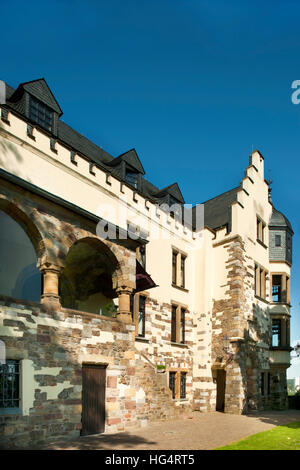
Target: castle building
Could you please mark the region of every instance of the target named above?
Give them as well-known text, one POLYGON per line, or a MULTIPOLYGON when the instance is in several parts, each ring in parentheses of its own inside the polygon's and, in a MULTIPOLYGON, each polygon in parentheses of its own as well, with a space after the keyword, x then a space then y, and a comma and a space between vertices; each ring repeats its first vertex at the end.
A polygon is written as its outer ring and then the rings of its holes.
POLYGON ((194 411, 207 412, 215 410, 239 414, 254 410, 287 408, 286 370, 290 364, 290 270, 292 262, 292 227, 286 217, 273 206, 269 185, 264 176, 264 159, 259 151, 253 151, 239 186, 192 208, 185 207, 185 202, 177 182, 160 189, 148 181, 141 161, 135 149, 114 157, 67 125, 61 118, 62 110, 44 79, 38 79, 12 88, 6 85, 6 99, 0 110, 0 246, 1 258, 0 281, 0 446, 24 446, 63 436, 69 437, 130 429, 133 425, 146 426, 149 422, 188 415, 194 411))

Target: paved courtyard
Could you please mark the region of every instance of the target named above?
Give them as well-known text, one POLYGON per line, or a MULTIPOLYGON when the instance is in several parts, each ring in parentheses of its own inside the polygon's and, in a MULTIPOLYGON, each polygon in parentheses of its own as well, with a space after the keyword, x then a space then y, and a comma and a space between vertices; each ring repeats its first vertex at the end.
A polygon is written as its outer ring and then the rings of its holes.
POLYGON ((42 449, 71 450, 102 450, 106 449, 117 450, 210 450, 239 440, 253 434, 267 430, 279 425, 287 424, 293 421, 300 421, 300 410, 290 410, 286 411, 278 411, 258 412, 247 415, 233 415, 216 412, 206 413, 194 412, 188 415, 183 419, 151 424, 143 428, 133 428, 129 431, 112 434, 102 434, 80 438, 75 440, 59 441, 43 446, 42 449))

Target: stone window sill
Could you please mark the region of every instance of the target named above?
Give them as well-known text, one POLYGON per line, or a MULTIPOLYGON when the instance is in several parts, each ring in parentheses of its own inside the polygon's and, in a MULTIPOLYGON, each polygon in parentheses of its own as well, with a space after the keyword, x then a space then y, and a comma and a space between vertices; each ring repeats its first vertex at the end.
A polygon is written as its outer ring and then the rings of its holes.
POLYGON ((15 407, 13 408, 0 408, 0 416, 7 415, 5 416, 14 415, 21 415, 22 413, 20 409, 15 407))
POLYGON ((146 337, 136 336, 135 339, 135 341, 146 343, 149 343, 149 339, 145 338, 146 337))
POLYGON ((272 346, 271 345, 270 350, 275 351, 281 351, 279 350, 286 351, 291 351, 294 349, 292 348, 291 347, 287 345, 282 345, 284 346, 272 346))
POLYGON ((189 290, 185 288, 180 286, 173 283, 172 284, 171 283, 172 287, 176 288, 184 292, 188 293, 189 291, 189 290))
POLYGON ((188 345, 186 343, 182 343, 172 342, 171 340, 170 344, 173 346, 175 346, 183 348, 188 348, 188 345))

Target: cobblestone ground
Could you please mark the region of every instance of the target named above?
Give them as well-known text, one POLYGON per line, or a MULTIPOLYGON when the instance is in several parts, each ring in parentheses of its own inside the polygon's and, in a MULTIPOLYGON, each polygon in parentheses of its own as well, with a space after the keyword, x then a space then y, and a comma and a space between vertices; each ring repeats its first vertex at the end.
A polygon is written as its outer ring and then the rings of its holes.
POLYGON ((120 450, 209 450, 237 441, 253 434, 267 430, 279 425, 287 424, 293 421, 300 421, 300 410, 290 410, 286 411, 279 411, 259 412, 246 415, 233 415, 215 412, 207 413, 194 412, 180 420, 171 420, 166 422, 152 423, 143 428, 134 427, 130 431, 111 434, 102 434, 78 438, 77 440, 57 441, 38 448, 61 450, 99 450, 103 449, 120 450))

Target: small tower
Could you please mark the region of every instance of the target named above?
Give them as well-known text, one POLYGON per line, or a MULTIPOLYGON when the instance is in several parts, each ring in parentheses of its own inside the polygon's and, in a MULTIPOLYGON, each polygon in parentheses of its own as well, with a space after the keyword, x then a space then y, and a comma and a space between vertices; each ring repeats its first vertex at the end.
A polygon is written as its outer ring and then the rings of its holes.
POLYGON ((269 223, 269 251, 270 261, 280 261, 288 263, 290 266, 292 263, 292 241, 293 231, 290 223, 287 218, 273 207, 272 214, 269 223))
POLYGON ((272 338, 270 350, 270 360, 271 366, 270 370, 272 379, 270 384, 270 388, 272 399, 272 407, 280 409, 286 408, 287 404, 287 397, 286 370, 290 365, 290 270, 292 262, 292 241, 293 231, 290 223, 286 217, 273 207, 269 223, 269 250, 270 272, 270 304, 269 309, 272 327, 272 338))

